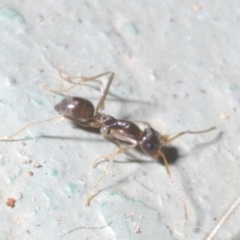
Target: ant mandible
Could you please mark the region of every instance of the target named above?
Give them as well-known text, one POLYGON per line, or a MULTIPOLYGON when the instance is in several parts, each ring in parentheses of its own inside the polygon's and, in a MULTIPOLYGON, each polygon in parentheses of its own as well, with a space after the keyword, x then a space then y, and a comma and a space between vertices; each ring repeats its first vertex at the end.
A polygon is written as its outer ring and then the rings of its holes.
MULTIPOLYGON (((109 159, 108 163, 103 173, 93 187, 91 192, 87 198, 86 204, 89 205, 96 192, 97 188, 110 168, 116 155, 126 152, 131 149, 140 146, 140 147, 144 153, 155 159, 162 158, 164 162, 167 173, 171 179, 171 176, 167 160, 161 150, 162 145, 166 145, 168 144, 177 138, 185 134, 199 134, 211 131, 216 127, 212 127, 206 130, 194 132, 192 131, 186 131, 178 133, 177 135, 171 138, 161 134, 150 126, 148 122, 135 122, 117 119, 104 113, 104 104, 112 82, 114 77, 114 72, 105 72, 90 78, 81 76, 73 77, 65 77, 59 72, 61 77, 75 85, 65 90, 66 91, 75 86, 83 83, 90 82, 90 81, 99 83, 102 85, 101 90, 101 97, 95 109, 92 103, 86 99, 78 97, 69 97, 64 99, 53 107, 61 116, 70 120, 80 126, 85 127, 99 128, 104 139, 116 145, 117 147, 113 153, 104 155, 96 159, 93 165, 95 167, 99 163, 101 159, 109 159), (98 78, 109 74, 109 78, 105 88, 104 89, 103 84, 98 78), (142 131, 138 125, 138 123, 142 123, 146 126, 142 131), (79 82, 72 82, 69 80, 79 78, 79 82), (129 145, 122 147, 120 141, 129 145)), ((11 139, 24 130, 29 127, 38 124, 58 118, 56 116, 55 118, 33 123, 26 126, 14 134, 5 138, 0 139, 1 140, 11 139)), ((48 89, 53 92, 59 93, 62 91, 56 91, 48 89)))

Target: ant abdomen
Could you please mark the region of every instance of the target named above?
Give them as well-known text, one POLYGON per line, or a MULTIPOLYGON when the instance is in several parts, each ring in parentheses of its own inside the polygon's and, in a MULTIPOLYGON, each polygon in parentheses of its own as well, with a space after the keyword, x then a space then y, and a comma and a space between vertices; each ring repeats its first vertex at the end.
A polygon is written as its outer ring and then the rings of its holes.
POLYGON ((79 120, 84 119, 88 119, 94 116, 94 107, 92 103, 86 99, 78 97, 70 97, 64 99, 60 102, 54 106, 54 109, 61 115, 69 116, 75 119, 79 120))

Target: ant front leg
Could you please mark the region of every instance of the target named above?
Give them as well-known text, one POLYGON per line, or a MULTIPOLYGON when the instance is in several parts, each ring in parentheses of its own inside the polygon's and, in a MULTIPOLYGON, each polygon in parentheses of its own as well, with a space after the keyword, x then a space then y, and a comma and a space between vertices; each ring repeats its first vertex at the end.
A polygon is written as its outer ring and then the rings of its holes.
MULTIPOLYGON (((102 156, 101 157, 96 160, 98 160, 103 157, 108 156, 110 156, 109 161, 104 171, 98 180, 93 187, 92 190, 87 199, 86 205, 89 205, 92 199, 95 195, 97 188, 102 181, 105 175, 106 175, 112 164, 116 155, 126 152, 132 148, 135 148, 138 144, 138 142, 137 141, 130 138, 121 136, 121 140, 125 141, 123 142, 131 143, 131 145, 124 147, 120 147, 118 142, 115 139, 115 144, 118 146, 114 152, 113 154, 109 154, 102 156)), ((119 136, 122 134, 116 129, 111 129, 110 132, 113 136, 119 136)), ((103 133, 103 136, 105 139, 114 143, 114 140, 108 137, 107 133, 103 133), (109 140, 110 139, 112 140, 109 140)))

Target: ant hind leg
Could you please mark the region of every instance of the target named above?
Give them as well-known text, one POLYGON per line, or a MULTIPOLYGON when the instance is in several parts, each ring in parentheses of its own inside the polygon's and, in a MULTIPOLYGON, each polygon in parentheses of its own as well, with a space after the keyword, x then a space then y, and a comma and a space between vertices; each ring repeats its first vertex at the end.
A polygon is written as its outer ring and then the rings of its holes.
POLYGON ((104 110, 104 103, 110 87, 114 77, 114 72, 105 72, 103 73, 102 73, 92 77, 86 77, 82 76, 76 77, 78 76, 72 77, 68 76, 69 81, 71 80, 69 79, 80 78, 80 79, 78 82, 74 83, 73 82, 74 86, 72 86, 72 88, 83 83, 91 81, 94 82, 100 83, 101 85, 101 92, 102 96, 99 101, 96 107, 95 114, 100 113, 99 110, 101 111, 101 114, 104 110), (98 80, 97 78, 103 77, 103 76, 107 75, 110 74, 108 81, 108 82, 105 88, 104 87, 102 81, 98 80))
POLYGON ((41 121, 36 122, 32 123, 29 124, 22 128, 18 131, 14 133, 11 135, 3 137, 0 137, 0 141, 6 141, 11 140, 16 136, 27 129, 33 126, 43 123, 48 122, 54 120, 58 118, 60 118, 63 116, 59 116, 55 117, 41 121))
POLYGON ((69 83, 73 84, 73 86, 71 86, 68 88, 60 90, 55 90, 51 89, 47 86, 45 84, 41 83, 41 86, 48 91, 53 92, 59 94, 60 93, 66 92, 73 89, 74 88, 78 85, 82 85, 80 84, 92 81, 90 82, 96 82, 100 84, 101 84, 101 95, 102 95, 96 107, 95 114, 99 113, 99 111, 103 112, 104 110, 104 103, 107 95, 109 91, 110 86, 114 77, 114 72, 105 72, 92 77, 78 76, 64 76, 61 70, 58 69, 59 76, 69 83), (105 88, 104 87, 102 81, 97 79, 98 78, 102 77, 110 74, 110 76, 108 80, 108 82, 105 88), (78 79, 80 80, 76 82, 70 81, 74 79, 78 79))

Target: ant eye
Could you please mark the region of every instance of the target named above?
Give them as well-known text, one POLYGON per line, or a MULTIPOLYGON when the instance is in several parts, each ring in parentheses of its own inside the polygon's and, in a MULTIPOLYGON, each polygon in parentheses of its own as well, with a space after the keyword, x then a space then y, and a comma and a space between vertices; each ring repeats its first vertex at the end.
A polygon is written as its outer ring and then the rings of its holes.
POLYGON ((147 143, 146 145, 149 150, 153 150, 155 146, 153 146, 155 145, 151 143, 147 143))

